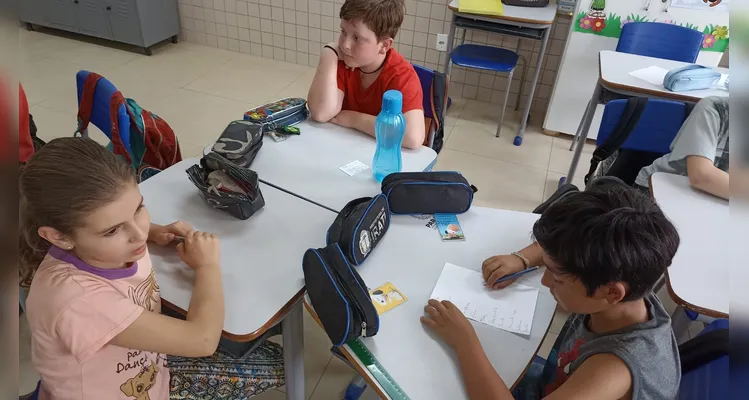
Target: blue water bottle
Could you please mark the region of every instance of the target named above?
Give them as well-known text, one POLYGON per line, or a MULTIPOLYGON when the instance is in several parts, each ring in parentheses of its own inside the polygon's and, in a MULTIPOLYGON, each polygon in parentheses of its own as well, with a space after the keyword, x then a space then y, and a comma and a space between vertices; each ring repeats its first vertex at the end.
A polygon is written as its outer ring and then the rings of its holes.
POLYGON ((405 119, 402 113, 402 93, 396 90, 389 90, 384 93, 383 98, 382 109, 375 122, 375 129, 377 146, 373 161, 373 174, 375 179, 380 183, 389 174, 401 171, 402 167, 401 147, 405 132, 406 124, 405 119))

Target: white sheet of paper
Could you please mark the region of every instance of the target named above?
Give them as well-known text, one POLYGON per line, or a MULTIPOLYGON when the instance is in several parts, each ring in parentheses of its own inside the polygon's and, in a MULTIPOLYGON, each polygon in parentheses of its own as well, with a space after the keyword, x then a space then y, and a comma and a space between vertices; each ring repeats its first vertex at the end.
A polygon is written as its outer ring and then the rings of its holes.
POLYGON ((486 288, 480 272, 446 263, 431 295, 433 299, 450 301, 458 307, 467 318, 494 327, 508 331, 525 335, 530 335, 534 315, 539 291, 535 288, 516 283, 502 290, 493 291, 486 288))
POLYGON ((341 167, 340 166, 340 170, 350 176, 353 176, 368 169, 370 167, 363 163, 358 160, 354 161, 349 163, 341 167))
POLYGON ((629 73, 630 75, 643 80, 656 86, 663 87, 663 81, 665 77, 669 70, 656 66, 651 66, 639 70, 633 71, 629 73))

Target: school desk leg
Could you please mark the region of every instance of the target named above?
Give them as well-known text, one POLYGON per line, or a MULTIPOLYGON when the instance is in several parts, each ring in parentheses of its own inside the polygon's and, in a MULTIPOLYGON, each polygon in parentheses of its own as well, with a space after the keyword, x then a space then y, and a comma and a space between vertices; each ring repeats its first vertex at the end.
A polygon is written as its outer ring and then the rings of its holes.
MULTIPOLYGON (((520 123, 520 127, 516 139, 518 138, 522 141, 527 124, 535 90, 543 63, 543 59, 546 51, 549 35, 551 30, 551 26, 548 26, 544 31, 542 39, 537 62, 525 107, 520 123)), ((520 92, 518 96, 523 95, 520 92)))
POLYGON ((566 183, 572 183, 588 134, 592 122, 602 89, 601 84, 597 82, 591 98, 584 113, 576 134, 577 139, 574 143, 576 147, 566 178, 566 183))
POLYGON ((303 325, 303 316, 302 303, 300 300, 292 309, 281 322, 282 326, 282 332, 284 356, 284 363, 286 383, 286 398, 289 400, 303 400, 305 396, 304 381, 305 383, 303 350, 304 346, 303 325))
POLYGON ((455 22, 456 16, 454 11, 451 18, 451 23, 447 39, 446 57, 443 72, 447 75, 449 75, 449 69, 451 61, 451 53, 453 49, 453 44, 455 36, 456 26, 455 22))
POLYGON ((677 306, 672 316, 672 328, 678 344, 681 344, 685 342, 689 339, 689 329, 693 321, 688 317, 683 307, 677 306))

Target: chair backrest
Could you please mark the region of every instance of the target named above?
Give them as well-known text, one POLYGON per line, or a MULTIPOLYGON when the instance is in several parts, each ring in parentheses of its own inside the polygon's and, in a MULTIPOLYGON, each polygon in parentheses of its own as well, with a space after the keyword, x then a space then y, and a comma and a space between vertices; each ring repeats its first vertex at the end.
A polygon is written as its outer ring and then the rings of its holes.
POLYGON ((419 78, 421 84, 423 96, 423 104, 424 114, 425 118, 433 119, 434 117, 432 108, 430 95, 434 76, 434 71, 418 65, 412 64, 419 78))
MULTIPOLYGON (((726 354, 708 362, 703 365, 685 373, 682 377, 680 386, 679 395, 679 400, 715 400, 732 398, 729 394, 730 387, 729 378, 729 356, 726 354)), ((718 330, 729 330, 729 321, 726 319, 716 319, 703 330, 694 340, 710 332, 718 330)))
MULTIPOLYGON (((95 89, 90 121, 106 135, 111 141, 111 132, 110 103, 113 95, 118 89, 109 81, 103 77, 97 84, 95 89)), ((120 136, 128 152, 131 152, 130 145, 130 119, 124 104, 118 108, 118 123, 120 136)), ((76 74, 77 96, 79 107, 81 101, 85 82, 90 72, 85 70, 81 70, 76 74)))
POLYGON ((645 56, 691 63, 695 62, 702 46, 704 34, 696 30, 676 25, 657 22, 632 22, 624 25, 619 38, 616 51, 645 56))
MULTIPOLYGON (((649 99, 637 123, 627 139, 620 148, 625 149, 665 154, 670 152, 670 146, 686 118, 687 113, 686 104, 679 102, 665 100, 649 99)), ((616 127, 625 111, 628 101, 624 99, 610 101, 605 107, 596 142, 597 146, 602 145, 616 127)))

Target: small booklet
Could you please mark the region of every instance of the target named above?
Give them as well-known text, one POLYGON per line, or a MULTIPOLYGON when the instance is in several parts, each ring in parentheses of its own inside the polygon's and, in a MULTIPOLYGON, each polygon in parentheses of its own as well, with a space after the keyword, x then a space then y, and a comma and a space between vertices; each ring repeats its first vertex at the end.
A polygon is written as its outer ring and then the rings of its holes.
POLYGON ((437 226, 438 231, 441 236, 443 241, 461 241, 466 239, 458 220, 457 215, 453 214, 434 214, 434 216, 437 226))

